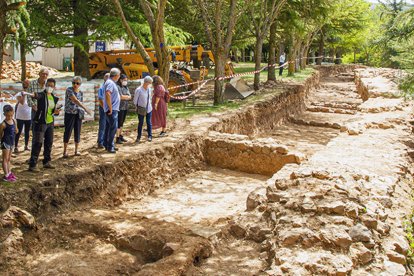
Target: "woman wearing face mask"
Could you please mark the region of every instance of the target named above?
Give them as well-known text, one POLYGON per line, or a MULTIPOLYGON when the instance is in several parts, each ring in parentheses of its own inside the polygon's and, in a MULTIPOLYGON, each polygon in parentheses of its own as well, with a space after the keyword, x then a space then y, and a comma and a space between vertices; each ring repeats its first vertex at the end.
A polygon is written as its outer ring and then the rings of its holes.
POLYGON ((67 151, 67 147, 73 130, 74 130, 75 150, 74 156, 79 156, 78 148, 80 141, 80 135, 82 122, 85 110, 88 114, 92 114, 91 113, 88 108, 83 105, 83 93, 80 89, 82 82, 82 78, 79 76, 75 76, 72 81, 72 86, 67 88, 65 98, 65 105, 64 124, 65 128, 64 135, 64 146, 63 157, 66 158, 68 157, 67 151))
POLYGON ((50 169, 55 168, 50 164, 51 158, 51 152, 53 144, 54 122, 54 116, 59 114, 62 106, 57 106, 58 98, 53 93, 56 83, 55 79, 48 79, 46 83, 46 88, 43 93, 34 93, 34 97, 37 101, 37 109, 33 119, 33 137, 31 155, 29 166, 29 171, 37 171, 36 166, 41 149, 44 143, 44 149, 43 168, 50 169))
POLYGON ((131 95, 129 91, 128 84, 128 79, 126 75, 125 74, 121 74, 117 84, 121 100, 120 105, 120 109, 118 117, 118 127, 116 135, 116 142, 117 144, 121 144, 126 141, 123 136, 122 133, 122 129, 127 115, 129 100, 131 100, 131 95))

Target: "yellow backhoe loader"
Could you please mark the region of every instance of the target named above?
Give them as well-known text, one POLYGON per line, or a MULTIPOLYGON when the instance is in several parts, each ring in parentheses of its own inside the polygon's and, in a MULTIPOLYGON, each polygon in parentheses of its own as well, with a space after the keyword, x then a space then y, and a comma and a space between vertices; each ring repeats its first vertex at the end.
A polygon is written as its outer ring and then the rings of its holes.
MULTIPOLYGON (((169 47, 171 53, 169 57, 170 62, 174 63, 170 72, 169 77, 168 88, 181 85, 181 88, 169 89, 171 95, 180 92, 195 89, 198 84, 190 85, 190 83, 202 80, 207 76, 208 70, 214 66, 214 58, 211 51, 206 50, 200 45, 187 45, 185 46, 175 46, 169 47)), ((131 50, 118 50, 90 53, 89 58, 89 67, 92 78, 102 78, 105 73, 109 72, 111 68, 117 67, 132 80, 141 79, 150 73, 142 57, 136 49, 131 50)), ((155 49, 151 48, 145 48, 150 57, 156 69, 157 67, 157 59, 155 53, 155 49)), ((234 75, 234 69, 231 62, 227 62, 225 72, 226 76, 234 75)))

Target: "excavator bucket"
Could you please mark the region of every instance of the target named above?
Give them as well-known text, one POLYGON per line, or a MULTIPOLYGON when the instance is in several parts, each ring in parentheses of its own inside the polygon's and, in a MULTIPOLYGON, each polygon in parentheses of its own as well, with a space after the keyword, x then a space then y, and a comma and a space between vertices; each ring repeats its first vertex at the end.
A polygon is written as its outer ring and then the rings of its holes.
POLYGON ((224 98, 228 100, 231 99, 244 99, 254 93, 254 90, 249 86, 247 84, 241 77, 236 77, 232 79, 231 78, 230 82, 225 84, 224 98))

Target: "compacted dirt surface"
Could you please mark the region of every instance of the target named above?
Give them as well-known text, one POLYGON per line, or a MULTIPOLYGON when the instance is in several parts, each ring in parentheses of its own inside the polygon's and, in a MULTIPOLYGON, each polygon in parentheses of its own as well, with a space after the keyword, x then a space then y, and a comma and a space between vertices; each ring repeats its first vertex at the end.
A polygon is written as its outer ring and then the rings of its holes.
MULTIPOLYGON (((284 84, 273 91, 268 87, 260 101, 235 111, 174 122, 168 137, 137 145, 127 142, 115 156, 93 148, 97 135, 92 131, 87 132, 82 156, 62 160, 60 146, 54 147, 56 170, 32 174, 21 169, 19 187, 1 187, 0 240, 0 274, 11 275, 391 275, 403 275, 411 273, 408 263, 409 245, 406 239, 405 226, 413 209, 412 199, 411 130, 409 123, 413 106, 399 98, 392 71, 377 69, 341 66, 337 67, 322 67, 303 84, 284 84), (387 84, 387 91, 372 84, 372 74, 379 84, 387 84)), ((28 154, 18 154, 15 164, 25 165, 28 154)), ((132 124, 126 138, 132 142, 135 135, 132 124)))

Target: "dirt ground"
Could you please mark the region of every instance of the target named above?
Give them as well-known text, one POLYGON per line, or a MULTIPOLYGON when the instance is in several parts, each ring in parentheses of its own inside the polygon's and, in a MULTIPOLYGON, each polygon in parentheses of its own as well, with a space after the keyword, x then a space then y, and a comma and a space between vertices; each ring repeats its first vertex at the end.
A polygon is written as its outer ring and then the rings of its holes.
MULTIPOLYGON (((8 201, 22 203, 0 214, 0 271, 7 275, 115 275, 400 275, 410 272, 407 265, 408 244, 405 238, 404 224, 413 207, 411 196, 412 187, 410 150, 411 132, 408 122, 411 118, 412 106, 398 98, 381 98, 380 91, 374 91, 378 97, 363 101, 355 84, 353 71, 348 68, 342 73, 336 72, 312 84, 314 89, 308 90, 296 87, 288 103, 280 92, 281 87, 262 90, 263 99, 249 108, 170 122, 169 136, 137 145, 133 143, 135 136, 135 122, 128 122, 125 134, 127 141, 114 156, 96 148, 96 126, 84 126, 81 156, 62 159, 62 131, 57 129, 53 157, 56 169, 33 174, 26 171, 27 152, 19 153, 14 159, 19 182, 10 186, 2 186, 1 191, 8 201), (210 166, 205 157, 207 152, 205 140, 208 135, 216 135, 211 130, 215 125, 227 123, 232 132, 225 135, 226 143, 247 156, 253 156, 250 161, 260 167, 260 159, 273 143, 284 155, 294 151, 300 160, 297 164, 287 164, 271 177, 243 172, 244 165, 232 170, 210 166), (303 108, 283 116, 273 113, 282 103, 303 108), (232 116, 238 118, 247 113, 245 122, 231 123, 232 116)), ((383 76, 381 83, 386 82, 390 89, 397 89, 383 76)))

